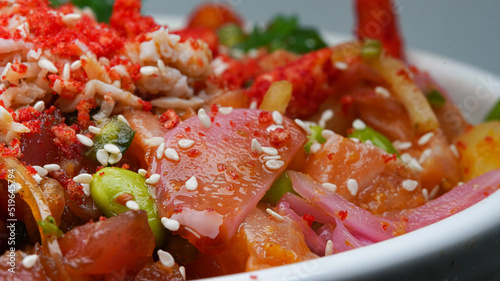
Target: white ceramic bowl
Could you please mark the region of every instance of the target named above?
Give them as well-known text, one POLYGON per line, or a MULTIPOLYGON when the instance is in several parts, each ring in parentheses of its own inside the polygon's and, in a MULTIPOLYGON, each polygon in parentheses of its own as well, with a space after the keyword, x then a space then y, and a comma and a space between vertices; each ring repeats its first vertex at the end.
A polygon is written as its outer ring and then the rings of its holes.
MULTIPOLYGON (((264 270, 219 277, 203 280, 219 281, 280 280, 284 281, 301 280, 315 281, 324 280, 474 280, 500 279, 500 192, 496 192, 476 205, 439 222, 407 234, 368 246, 322 258, 264 270)), ((477 68, 443 56, 415 50, 409 50, 408 61, 422 70, 428 71, 435 80, 446 89, 468 120, 474 123, 480 122, 500 97, 500 78, 477 68)), ((182 26, 182 18, 173 16, 156 16, 159 22, 168 24, 173 28, 182 26)), ((327 32, 323 32, 324 38, 330 43, 335 44, 349 39, 351 37, 327 32)))

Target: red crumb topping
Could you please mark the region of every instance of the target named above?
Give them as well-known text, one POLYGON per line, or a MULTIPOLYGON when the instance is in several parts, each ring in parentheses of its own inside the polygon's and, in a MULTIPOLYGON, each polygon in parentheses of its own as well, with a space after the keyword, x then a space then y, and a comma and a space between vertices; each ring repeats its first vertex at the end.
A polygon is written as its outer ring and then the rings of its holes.
POLYGON ((306 221, 309 227, 311 227, 313 222, 314 222, 315 218, 313 215, 309 214, 304 214, 302 218, 306 221))
POLYGON ((271 145, 277 148, 282 147, 291 139, 290 132, 289 130, 281 128, 276 128, 278 129, 273 130, 269 133, 271 145))
POLYGON ((271 113, 266 111, 261 111, 263 112, 260 112, 258 120, 259 124, 263 124, 263 125, 267 124, 271 124, 273 122, 272 115, 271 113))
POLYGON ((163 126, 166 129, 171 129, 178 125, 180 121, 180 119, 176 112, 172 109, 169 109, 161 115, 159 119, 159 121, 163 126))
POLYGON ((141 15, 141 0, 116 0, 113 7, 113 13, 110 19, 110 24, 120 35, 124 37, 133 38, 141 34, 155 30, 158 26, 154 21, 152 17, 146 16, 141 15))
POLYGON ((385 154, 383 155, 382 156, 383 160, 384 158, 384 163, 387 163, 391 161, 396 161, 397 159, 397 155, 395 154, 385 154))
POLYGON ((90 118, 90 111, 98 106, 97 105, 95 98, 90 98, 92 99, 88 99, 82 100, 80 101, 76 108, 78 112, 77 119, 78 124, 83 128, 86 128, 90 126, 90 125, 94 125, 94 123, 90 118))
POLYGON ((348 214, 348 212, 346 211, 340 210, 339 212, 338 210, 337 216, 343 221, 347 218, 348 214))

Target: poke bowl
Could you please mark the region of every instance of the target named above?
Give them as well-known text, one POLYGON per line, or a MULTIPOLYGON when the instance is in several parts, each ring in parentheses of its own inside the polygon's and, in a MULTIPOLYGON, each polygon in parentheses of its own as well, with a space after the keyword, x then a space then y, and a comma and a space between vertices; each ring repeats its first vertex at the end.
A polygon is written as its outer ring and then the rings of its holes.
POLYGON ((278 15, 266 24, 249 24, 229 5, 209 2, 200 5, 188 16, 142 16, 140 0, 118 0, 111 6, 88 2, 89 7, 38 0, 15 0, 0 5, 0 19, 6 22, 0 33, 1 82, 0 107, 0 225, 3 253, 0 276, 7 280, 424 280, 496 279, 500 273, 499 236, 500 164, 500 96, 498 76, 444 56, 405 48, 392 1, 353 0, 356 13, 355 38, 302 26, 296 16, 278 15), (373 32, 380 12, 389 17, 373 32))

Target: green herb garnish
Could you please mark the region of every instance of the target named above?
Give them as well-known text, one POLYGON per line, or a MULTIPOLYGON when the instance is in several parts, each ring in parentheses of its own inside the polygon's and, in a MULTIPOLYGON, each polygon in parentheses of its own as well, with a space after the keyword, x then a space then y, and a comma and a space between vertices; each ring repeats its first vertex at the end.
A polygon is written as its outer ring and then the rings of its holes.
POLYGON ((59 229, 55 220, 52 216, 48 216, 45 220, 41 221, 37 221, 37 224, 42 228, 42 232, 45 234, 52 235, 56 235, 57 237, 58 238, 62 236, 63 234, 63 232, 59 229))
POLYGON ((500 99, 497 103, 489 113, 485 119, 485 121, 487 121, 500 120, 500 99))
POLYGON ((267 192, 261 200, 261 202, 267 203, 272 205, 276 205, 276 204, 281 198, 284 194, 288 192, 293 194, 298 195, 293 189, 291 180, 285 170, 275 181, 267 192))
POLYGON ((312 145, 315 141, 321 144, 326 142, 326 140, 321 134, 323 130, 324 129, 320 126, 310 126, 311 131, 311 135, 310 135, 306 137, 310 140, 305 144, 304 149, 307 153, 310 153, 310 149, 312 145))
POLYGON ((262 47, 267 48, 270 52, 280 49, 285 49, 289 51, 301 54, 320 49, 321 48, 326 47, 326 45, 316 30, 302 27, 299 24, 298 18, 295 16, 285 17, 287 16, 277 15, 270 23, 267 28, 254 27, 253 31, 248 35, 247 40, 239 44, 235 45, 235 48, 240 49, 246 52, 262 47))
POLYGON ((434 107, 438 107, 439 108, 445 105, 446 101, 446 100, 442 94, 438 91, 434 89, 430 91, 426 94, 427 101, 428 100, 430 105, 434 107))
POLYGON ((69 2, 70 2, 77 6, 81 8, 88 7, 92 9, 96 16, 99 22, 106 22, 108 23, 111 16, 114 2, 114 0, 70 0, 72 1, 64 0, 50 0, 51 6, 56 7, 60 6, 69 2))
POLYGON ((362 142, 371 141, 374 145, 379 147, 383 149, 388 153, 393 154, 398 154, 397 150, 394 147, 391 141, 387 137, 373 129, 367 126, 365 129, 359 130, 355 130, 347 136, 350 138, 357 138, 362 142))

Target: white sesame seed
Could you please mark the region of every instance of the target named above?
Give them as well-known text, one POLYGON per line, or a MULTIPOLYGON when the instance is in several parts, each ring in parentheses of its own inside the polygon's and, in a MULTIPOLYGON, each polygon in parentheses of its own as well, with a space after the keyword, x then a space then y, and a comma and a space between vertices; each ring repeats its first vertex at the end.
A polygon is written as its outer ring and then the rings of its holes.
POLYGON ((73 176, 73 181, 77 183, 85 183, 90 184, 92 181, 93 180, 92 175, 85 173, 83 173, 78 175, 74 177, 73 176))
POLYGON ((27 255, 27 256, 23 258, 22 263, 23 266, 28 269, 32 268, 36 263, 38 261, 39 257, 37 254, 32 254, 34 255, 27 255))
POLYGON ((334 67, 340 70, 346 70, 348 68, 348 64, 344 62, 338 61, 337 60, 334 64, 334 67))
POLYGON ((67 25, 72 25, 76 23, 77 21, 81 19, 81 14, 75 13, 70 13, 62 16, 62 21, 67 25))
POLYGON ((265 165, 268 169, 275 170, 279 169, 285 165, 284 161, 278 160, 267 160, 269 161, 265 162, 265 165))
POLYGON ((281 156, 279 155, 275 155, 277 156, 263 156, 262 159, 266 161, 269 160, 277 160, 281 159, 281 156))
POLYGON ((321 149, 322 145, 319 143, 315 141, 314 142, 310 147, 310 152, 314 154, 315 153, 316 153, 321 149))
POLYGON ((155 184, 159 182, 160 180, 161 175, 160 177, 160 175, 155 173, 156 174, 153 174, 148 178, 144 181, 148 184, 155 184))
POLYGON ((409 162, 408 161, 408 166, 412 169, 418 172, 422 172, 423 170, 423 168, 415 158, 411 158, 409 162))
POLYGON ((176 150, 172 148, 166 148, 164 153, 168 160, 169 159, 175 161, 179 161, 180 158, 176 150))
POLYGON ((63 68, 63 72, 62 76, 63 80, 67 81, 68 80, 70 79, 70 65, 69 63, 65 63, 65 64, 63 68))
POLYGON ((451 143, 450 148, 456 158, 459 158, 460 155, 458 150, 456 146, 453 143, 452 145, 451 143))
POLYGON ((231 107, 220 107, 219 110, 220 113, 224 115, 226 115, 230 114, 233 110, 233 108, 231 107))
POLYGON ((273 111, 272 113, 272 117, 275 124, 278 125, 282 125, 283 123, 283 117, 280 112, 276 111, 273 111))
POLYGON ((333 243, 332 240, 328 240, 325 247, 325 256, 327 256, 332 255, 334 251, 333 247, 333 243))
POLYGON ((80 143, 84 145, 84 146, 91 147, 94 145, 93 141, 89 138, 86 136, 81 134, 77 134, 76 136, 80 143))
POLYGON ((308 135, 310 135, 312 132, 310 128, 304 123, 305 122, 299 119, 296 119, 294 120, 297 125, 304 130, 304 132, 308 135))
POLYGON ((262 150, 265 154, 273 156, 278 155, 278 150, 276 148, 270 147, 262 147, 262 150))
POLYGON ((429 201, 429 197, 428 190, 425 188, 422 189, 422 194, 426 202, 429 201))
POLYGON ((251 144, 251 148, 252 152, 259 154, 261 154, 263 151, 261 144, 259 143, 257 139, 252 139, 251 144))
POLYGON ((45 104, 44 101, 39 101, 37 102, 36 102, 34 106, 33 106, 35 110, 40 111, 38 112, 42 112, 45 108, 45 104))
POLYGON ((415 190, 418 185, 418 181, 412 180, 404 180, 402 183, 402 187, 406 190, 408 191, 412 191, 415 190))
POLYGON ((117 163, 122 159, 123 155, 122 153, 117 153, 119 154, 110 154, 108 159, 108 163, 112 165, 117 163))
POLYGON ((460 186, 464 184, 464 182, 459 182, 458 181, 457 186, 460 186))
POLYGON ((430 157, 432 153, 432 149, 428 148, 424 150, 421 154, 419 160, 418 160, 420 164, 422 164, 430 157))
POLYGON ((158 67, 152 66, 144 66, 140 68, 140 71, 141 75, 146 76, 150 76, 155 74, 159 72, 159 71, 158 67))
POLYGON ((326 129, 324 130, 322 130, 321 134, 323 138, 328 139, 335 134, 333 131, 326 129))
POLYGON ((40 66, 42 69, 46 69, 48 71, 52 73, 57 73, 58 71, 58 70, 54 64, 50 61, 46 59, 43 58, 38 61, 39 68, 40 66))
POLYGON ((257 109, 257 108, 258 105, 256 101, 252 101, 249 106, 249 109, 257 109))
POLYGON ((109 154, 106 150, 102 149, 99 149, 96 153, 96 158, 101 165, 103 166, 107 166, 108 164, 109 158, 109 154))
POLYGON ((190 191, 193 191, 197 189, 198 187, 198 182, 196 177, 194 176, 193 176, 187 180, 185 184, 186 189, 190 191))
POLYGON ((88 127, 88 129, 91 133, 96 134, 100 134, 102 131, 102 129, 91 125, 91 126, 88 127))
POLYGON ((376 86, 374 91, 376 92, 374 93, 382 97, 389 98, 390 96, 390 92, 385 88, 380 86, 376 86))
POLYGON ((140 205, 139 207, 138 203, 133 200, 130 200, 126 202, 125 206, 131 210, 136 211, 140 210, 140 205))
POLYGON ((119 148, 116 145, 112 144, 105 144, 103 148, 105 149, 103 150, 105 150, 111 154, 119 154, 121 152, 119 148))
POLYGON ((38 184, 42 181, 42 177, 38 174, 34 174, 36 175, 33 175, 33 177, 38 184))
POLYGON ((372 145, 373 146, 374 145, 372 141, 370 140, 366 140, 364 143, 368 145, 372 145))
POLYGON ((160 144, 165 142, 165 139, 162 137, 153 137, 151 138, 147 139, 143 142, 147 145, 150 146, 159 146, 160 144))
POLYGON ((86 184, 85 183, 81 184, 83 188, 84 195, 87 197, 89 197, 91 195, 90 190, 90 184, 86 184))
POLYGON ((179 268, 179 272, 180 272, 182 276, 184 281, 186 280, 186 270, 184 266, 180 266, 179 268))
POLYGON ((269 207, 268 209, 267 207, 266 212, 269 214, 274 218, 280 221, 283 221, 284 219, 283 217, 271 209, 269 207))
POLYGON ((180 224, 177 220, 164 217, 162 217, 161 220, 161 222, 165 228, 171 231, 176 231, 180 228, 180 224))
MULTIPOLYGON (((19 183, 13 182, 15 183, 10 183, 13 184, 13 188, 12 192, 17 194, 22 188, 22 187, 19 183)), ((11 192, 10 188, 9 191, 10 192, 11 192)))
POLYGON ((77 60, 73 62, 70 66, 71 70, 75 70, 79 69, 82 65, 81 61, 79 60, 77 60))
POLYGON ((44 165, 43 168, 47 170, 48 172, 52 172, 60 170, 60 166, 56 164, 46 164, 48 165, 44 165))
POLYGON ((138 172, 138 174, 144 177, 147 175, 147 171, 144 169, 139 169, 138 172))
POLYGON ((116 80, 112 82, 113 85, 118 88, 121 88, 121 82, 118 80, 116 80))
POLYGON ((352 196, 356 196, 356 195, 358 191, 358 182, 354 179, 348 179, 347 184, 347 188, 352 196))
POLYGON ((361 142, 359 138, 352 137, 348 139, 350 139, 350 140, 356 143, 360 143, 361 142))
POLYGON ((129 127, 130 127, 130 125, 126 118, 122 115, 121 114, 117 116, 118 120, 122 121, 123 122, 129 127))
POLYGON ((419 138, 418 143, 421 146, 427 144, 433 137, 434 136, 434 132, 430 132, 425 134, 419 138))
POLYGON ((281 125, 275 125, 273 124, 266 128, 266 131, 269 132, 273 131, 279 128, 283 128, 281 129, 285 128, 281 125))
POLYGON ((178 141, 178 146, 183 149, 187 149, 193 146, 195 142, 193 140, 187 139, 182 139, 178 141))
POLYGON ((167 252, 162 250, 158 250, 158 255, 159 259, 163 266, 164 266, 167 268, 172 268, 175 264, 174 258, 173 258, 171 254, 167 252))
POLYGON ((33 166, 32 166, 41 177, 47 176, 48 172, 47 170, 40 166, 35 165, 33 166))
POLYGON ((322 183, 322 186, 327 189, 333 192, 336 192, 337 190, 337 186, 335 184, 329 183, 322 183))
POLYGON ((440 187, 438 186, 440 185, 436 185, 432 190, 429 195, 430 200, 431 199, 435 198, 438 192, 440 187))
POLYGON ((327 122, 334 117, 334 111, 330 109, 328 109, 324 111, 323 112, 319 121, 318 120, 318 125, 324 128, 325 127, 327 122))
POLYGON ((199 120, 204 127, 208 129, 209 128, 211 127, 211 122, 210 118, 207 114, 205 110, 202 108, 200 108, 198 112, 198 116, 199 120))
POLYGON ((165 143, 161 143, 158 147, 156 151, 156 157, 158 160, 162 158, 164 154, 165 148, 165 143))
POLYGON ((366 124, 360 119, 355 119, 352 124, 352 127, 356 130, 362 130, 366 129, 366 124))
POLYGON ((408 149, 412 147, 412 142, 405 142, 399 141, 395 141, 394 140, 393 145, 397 150, 404 150, 408 149))

